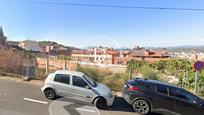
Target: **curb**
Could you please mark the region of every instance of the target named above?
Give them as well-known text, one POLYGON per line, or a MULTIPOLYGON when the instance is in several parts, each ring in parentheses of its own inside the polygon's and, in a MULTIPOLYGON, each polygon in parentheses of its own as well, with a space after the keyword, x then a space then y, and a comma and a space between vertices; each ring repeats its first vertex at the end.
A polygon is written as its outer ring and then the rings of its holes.
POLYGON ((4 76, 0 76, 0 80, 8 80, 16 82, 28 84, 35 85, 39 85, 39 86, 43 85, 43 81, 37 80, 25 81, 21 78, 14 77, 4 76))

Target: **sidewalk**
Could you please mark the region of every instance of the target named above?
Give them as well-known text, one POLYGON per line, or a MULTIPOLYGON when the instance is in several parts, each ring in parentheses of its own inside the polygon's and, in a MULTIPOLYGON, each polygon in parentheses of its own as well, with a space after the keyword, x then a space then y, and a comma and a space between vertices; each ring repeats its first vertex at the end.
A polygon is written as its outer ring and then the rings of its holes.
POLYGON ((8 80, 17 82, 22 83, 35 85, 39 85, 39 86, 43 85, 43 81, 39 80, 37 80, 25 81, 21 78, 14 77, 6 76, 0 76, 0 80, 8 80))

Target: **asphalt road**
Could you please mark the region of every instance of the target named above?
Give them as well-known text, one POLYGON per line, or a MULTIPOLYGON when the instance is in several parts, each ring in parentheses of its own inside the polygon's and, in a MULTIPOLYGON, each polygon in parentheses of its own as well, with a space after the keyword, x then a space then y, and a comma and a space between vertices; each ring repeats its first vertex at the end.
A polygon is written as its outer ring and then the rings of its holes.
POLYGON ((6 80, 0 80, 0 115, 49 115, 48 108, 51 101, 46 99, 41 93, 40 90, 40 86, 35 85, 31 85, 22 83, 18 83, 14 81, 6 80), (39 100, 47 102, 47 104, 40 103, 24 100, 28 98, 28 99, 32 99, 39 100))
MULTIPOLYGON (((138 114, 134 113, 130 106, 121 98, 120 97, 116 97, 114 103, 112 107, 106 110, 99 110, 92 105, 92 104, 81 101, 72 97, 68 98, 60 98, 56 100, 52 101, 45 98, 43 94, 41 93, 40 88, 41 86, 22 83, 17 82, 8 80, 0 80, 0 115, 136 115, 138 114)), ((162 115, 160 114, 156 114, 154 113, 150 115, 162 115)))

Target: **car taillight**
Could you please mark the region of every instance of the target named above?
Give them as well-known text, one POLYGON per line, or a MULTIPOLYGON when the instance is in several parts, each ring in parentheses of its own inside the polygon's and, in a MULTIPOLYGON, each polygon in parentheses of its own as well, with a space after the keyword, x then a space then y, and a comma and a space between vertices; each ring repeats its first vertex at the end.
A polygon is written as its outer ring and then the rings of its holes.
POLYGON ((129 87, 128 90, 131 91, 138 91, 140 89, 138 87, 130 85, 129 83, 128 86, 129 87))

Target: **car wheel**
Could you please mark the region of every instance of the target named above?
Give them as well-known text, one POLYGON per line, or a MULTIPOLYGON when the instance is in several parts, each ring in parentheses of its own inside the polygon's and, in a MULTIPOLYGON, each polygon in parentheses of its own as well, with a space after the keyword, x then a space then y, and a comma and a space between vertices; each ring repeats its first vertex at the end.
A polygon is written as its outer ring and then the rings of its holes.
POLYGON ((94 102, 95 106, 99 109, 105 109, 107 105, 107 103, 105 99, 103 98, 97 98, 94 102))
POLYGON ((137 100, 133 103, 133 107, 134 111, 142 115, 147 115, 150 111, 151 109, 149 103, 145 100, 139 99, 141 100, 137 100))
POLYGON ((44 92, 44 93, 46 97, 46 98, 51 99, 52 99, 52 100, 56 98, 56 94, 54 90, 50 88, 48 90, 47 88, 44 92))

